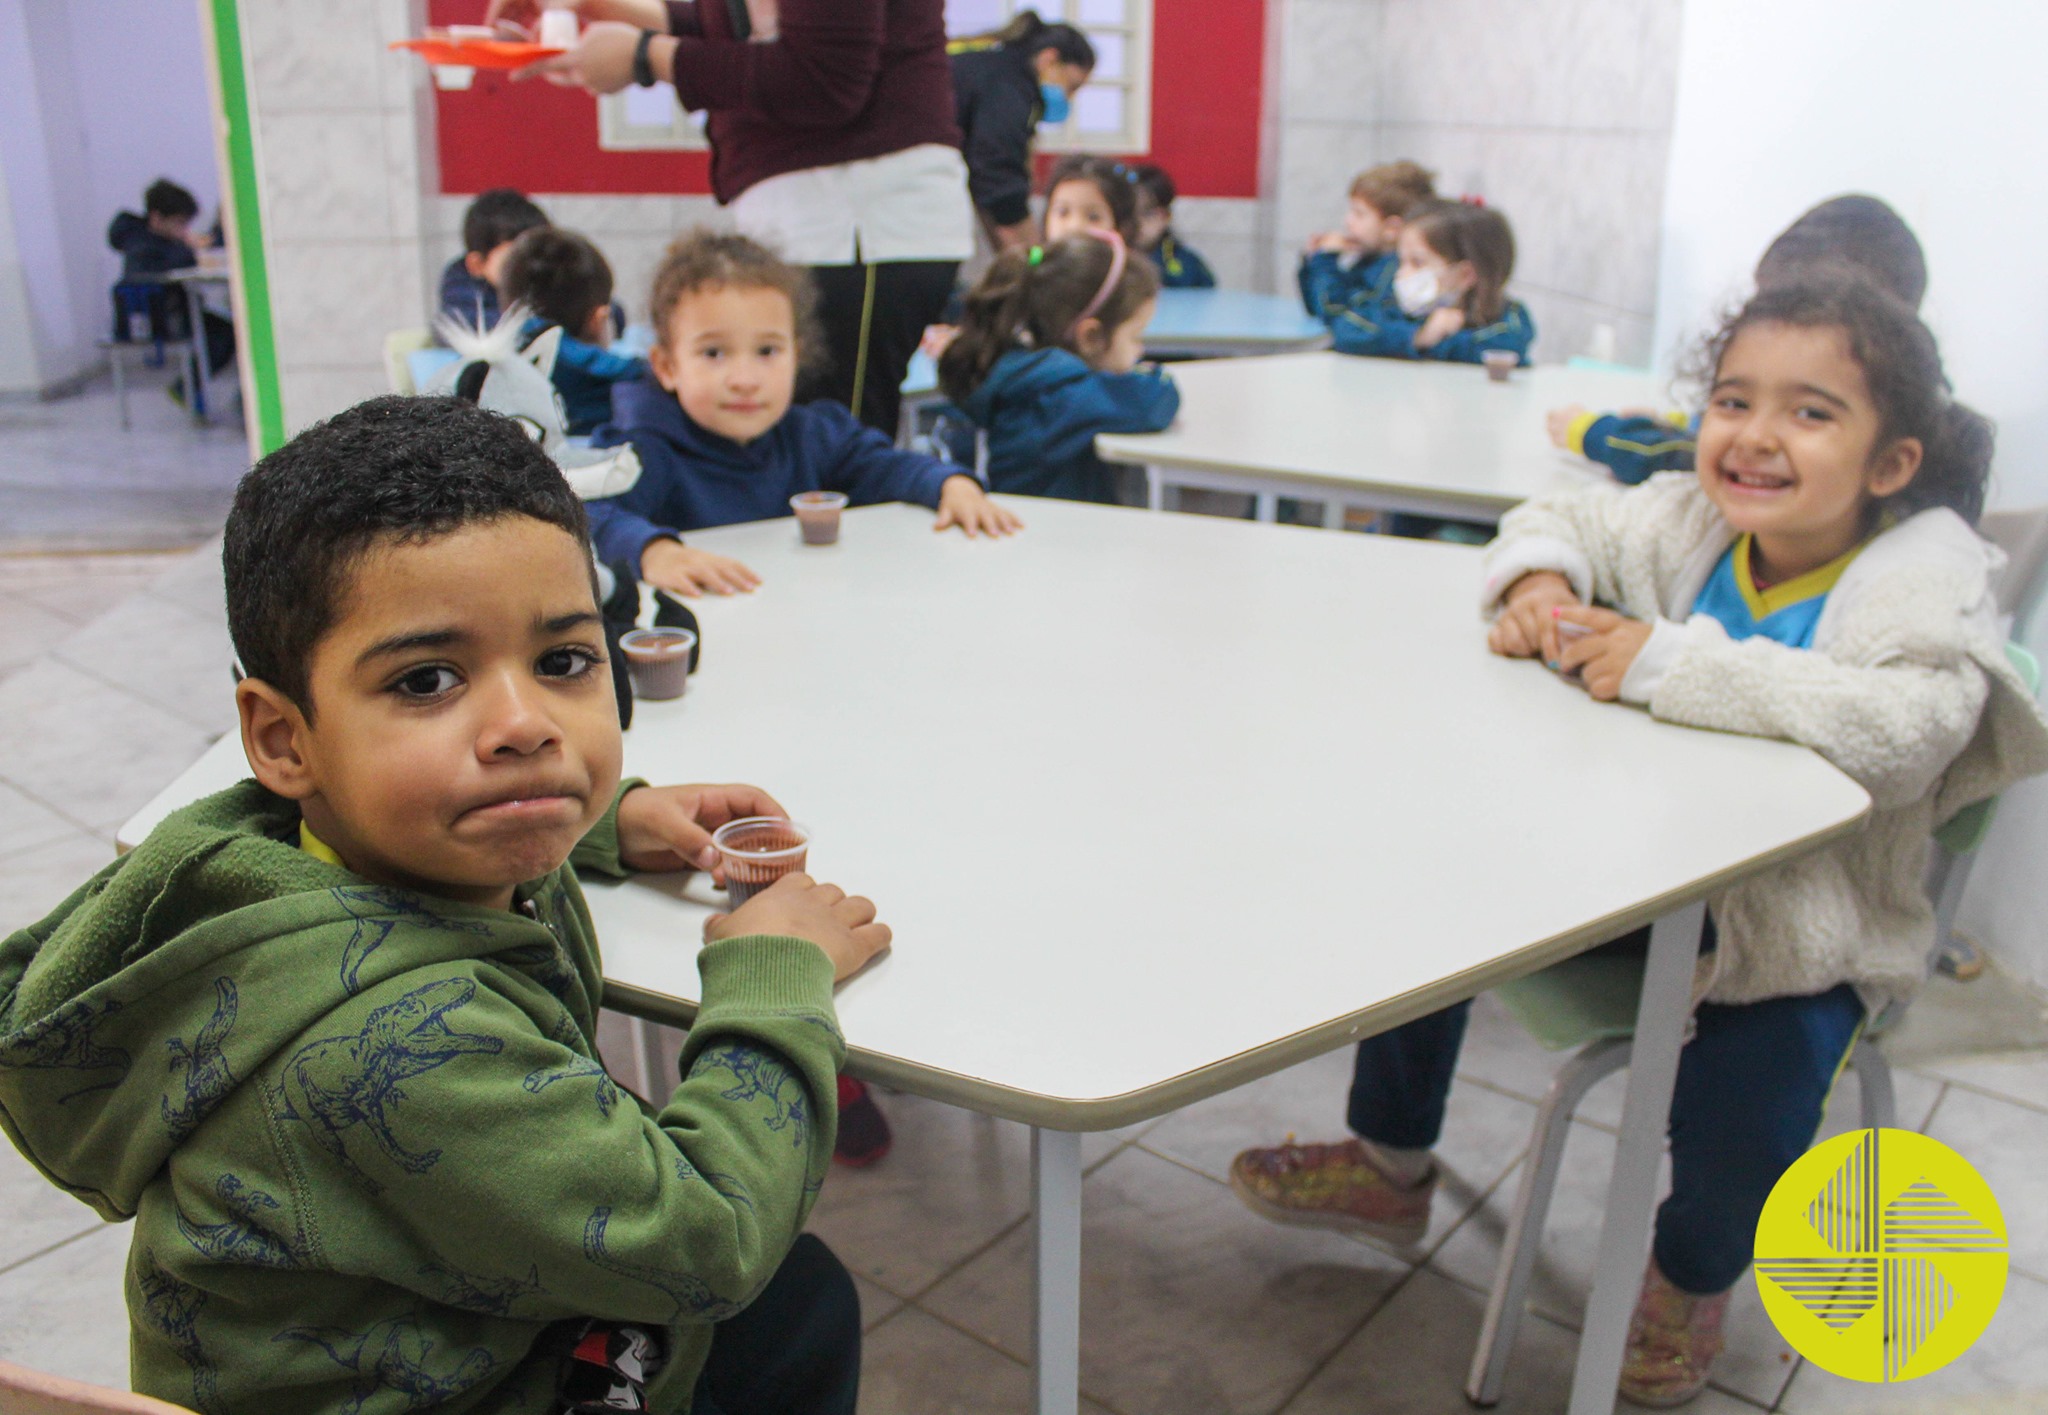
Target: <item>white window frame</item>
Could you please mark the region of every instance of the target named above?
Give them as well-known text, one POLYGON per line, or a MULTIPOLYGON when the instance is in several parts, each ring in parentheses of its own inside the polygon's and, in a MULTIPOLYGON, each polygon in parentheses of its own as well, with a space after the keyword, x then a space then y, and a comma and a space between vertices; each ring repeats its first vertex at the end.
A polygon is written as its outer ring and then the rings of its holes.
MULTIPOLYGON (((1099 152, 1117 154, 1141 154, 1149 151, 1152 85, 1152 35, 1154 0, 1123 0, 1127 22, 1117 26, 1083 25, 1078 18, 1082 0, 1000 0, 1005 21, 1022 8, 1033 8, 1048 21, 1072 23, 1092 36, 1112 32, 1123 39, 1125 73, 1118 78, 1090 77, 1089 86, 1114 87, 1124 94, 1124 126, 1114 132, 1088 133, 1077 130, 1071 122, 1039 125, 1037 144, 1043 152, 1099 152)), ((599 148, 606 151, 705 150, 708 146, 698 115, 687 114, 673 99, 669 105, 669 121, 661 126, 634 122, 629 115, 624 92, 598 98, 599 148)))

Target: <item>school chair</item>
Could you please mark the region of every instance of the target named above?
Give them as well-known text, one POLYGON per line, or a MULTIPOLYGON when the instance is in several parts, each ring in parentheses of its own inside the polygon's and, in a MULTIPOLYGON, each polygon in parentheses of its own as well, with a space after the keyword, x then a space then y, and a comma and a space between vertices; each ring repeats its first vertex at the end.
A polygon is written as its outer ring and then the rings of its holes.
POLYGON ((0 1411, 7 1415, 194 1415, 188 1408, 127 1391, 80 1382, 0 1361, 0 1411))
POLYGON ((383 348, 383 361, 391 393, 410 396, 418 391, 410 364, 411 356, 434 347, 430 331, 423 326, 391 331, 385 337, 383 348))
POLYGON ((131 429, 126 383, 126 357, 141 351, 148 367, 163 367, 169 350, 177 350, 187 362, 197 358, 198 341, 190 335, 184 340, 167 340, 156 333, 158 326, 151 316, 152 304, 167 287, 161 281, 137 280, 117 282, 112 291, 119 322, 117 335, 96 340, 96 348, 107 355, 122 429, 131 429))
MULTIPOLYGON (((1631 1064, 1633 1026, 1644 972, 1642 958, 1596 954, 1579 956, 1493 990, 1512 1016, 1547 1050, 1577 1050, 1559 1070, 1539 1107, 1465 1388, 1469 1402, 1487 1408, 1499 1402, 1575 1110, 1593 1085, 1631 1064)), ((1927 886, 1936 911, 1938 941, 1946 938, 1972 857, 1988 831, 1997 801, 1995 797, 1963 810, 1937 830, 1927 886)), ((1889 1128, 1896 1124, 1895 1092, 1889 1064, 1871 1041, 1896 1024, 1905 1009, 1894 1006, 1868 1021, 1858 1036, 1848 1061, 1859 1081, 1863 1128, 1889 1128)), ((2007 655, 2031 690, 2038 691, 2041 670, 2031 654, 2018 644, 2007 644, 2007 655)), ((1932 970, 1940 942, 1928 960, 1932 970)))

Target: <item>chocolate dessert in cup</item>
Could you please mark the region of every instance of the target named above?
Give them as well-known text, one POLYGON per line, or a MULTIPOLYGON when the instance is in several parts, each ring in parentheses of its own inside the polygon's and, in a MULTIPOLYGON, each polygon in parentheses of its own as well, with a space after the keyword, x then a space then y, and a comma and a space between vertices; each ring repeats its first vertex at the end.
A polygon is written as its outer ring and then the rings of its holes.
POLYGON ((836 543, 839 533, 841 514, 848 504, 849 498, 845 493, 825 491, 809 491, 790 497, 790 504, 799 521, 803 543, 809 545, 828 545, 836 543))
POLYGON ((682 697, 687 686, 691 655, 697 642, 697 634, 686 628, 660 626, 629 631, 620 637, 620 646, 626 658, 635 696, 644 700, 659 701, 682 697))
POLYGON ((737 908, 786 873, 801 871, 805 866, 810 833, 807 828, 784 817, 749 817, 732 820, 716 830, 711 840, 721 856, 731 908, 737 908))

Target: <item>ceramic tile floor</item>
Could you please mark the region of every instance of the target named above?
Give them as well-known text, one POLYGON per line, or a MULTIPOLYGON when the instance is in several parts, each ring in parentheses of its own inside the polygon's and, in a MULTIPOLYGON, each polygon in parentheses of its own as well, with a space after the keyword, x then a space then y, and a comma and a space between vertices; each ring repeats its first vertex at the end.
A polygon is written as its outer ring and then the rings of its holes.
MULTIPOLYGON (((1086 1144, 1083 1388, 1093 1414, 1459 1412, 1462 1382, 1538 1092, 1555 1065, 1487 1001, 1477 1008, 1440 1156, 1447 1171, 1426 1245, 1399 1254, 1341 1236, 1268 1225, 1241 1209, 1223 1182, 1230 1155, 1246 1144, 1337 1134, 1350 1062, 1337 1052, 1143 1126, 1090 1138, 1086 1144)), ((214 554, 0 558, 0 933, 33 920, 111 856, 111 829, 229 726, 226 635, 214 554)), ((1020 1127, 906 1096, 888 1096, 897 1146, 881 1165, 831 1177, 813 1223, 857 1274, 868 1327, 862 1410, 884 1415, 1025 1410, 1028 1137, 1020 1127)), ((1731 1313, 1730 1349, 1695 1412, 2048 1411, 2048 1062, 2038 1056, 1935 1064, 1898 1077, 1901 1123, 1928 1129, 1974 1159, 2004 1203, 2015 1265, 2000 1314, 1974 1351, 1937 1376, 1903 1387, 1854 1386, 1801 1363, 1774 1335, 1751 1289, 1731 1313)), ((128 1236, 49 1187, 12 1150, 0 1146, 0 1356, 111 1384, 126 1382, 121 1273, 128 1236)), ((1590 1096, 1574 1133, 1503 1410, 1563 1409, 1621 1089, 1613 1080, 1590 1096)), ((1856 1085, 1846 1080, 1828 1118, 1831 1131, 1856 1124, 1856 1085)))

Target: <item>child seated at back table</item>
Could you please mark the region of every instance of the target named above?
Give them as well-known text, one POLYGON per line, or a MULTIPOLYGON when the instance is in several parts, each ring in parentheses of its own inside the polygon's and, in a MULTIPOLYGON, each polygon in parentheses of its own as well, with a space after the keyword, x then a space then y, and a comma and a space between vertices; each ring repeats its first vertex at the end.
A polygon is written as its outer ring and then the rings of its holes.
POLYGON ((1197 250, 1180 240, 1173 229, 1173 206, 1178 191, 1170 175, 1155 164, 1142 164, 1135 168, 1140 246, 1159 272, 1163 288, 1213 288, 1216 284, 1215 276, 1197 250))
POLYGON ((1504 292, 1516 259, 1512 228, 1500 212, 1469 202, 1433 201, 1418 208, 1403 226, 1397 243, 1398 266, 1386 297, 1348 307, 1330 321, 1334 348, 1345 353, 1383 357, 1479 363, 1487 352, 1508 350, 1523 364, 1536 332, 1527 309, 1504 292))
POLYGON ((643 467, 638 483, 621 497, 589 503, 593 537, 601 561, 633 566, 649 584, 685 596, 751 591, 760 581, 739 561, 685 544, 683 532, 789 515, 792 494, 819 489, 845 492, 855 506, 903 499, 938 510, 935 528, 1001 536, 1022 525, 1013 514, 989 501, 975 478, 936 458, 896 449, 883 434, 859 424, 842 405, 827 400, 793 406, 795 378, 803 355, 820 347, 810 325, 813 294, 806 274, 751 238, 699 229, 676 240, 655 276, 651 305, 657 344, 649 356, 655 381, 620 386, 613 419, 592 438, 597 447, 632 442, 643 467))
POLYGON ((110 1218, 136 1219, 127 1278, 134 1387, 180 1406, 228 1415, 474 1408, 537 1415, 598 1408, 852 1415, 859 1373, 858 1301, 843 1267, 802 1225, 833 1154, 835 1068, 844 1055, 831 990, 889 942, 871 904, 795 873, 705 927, 699 1010, 674 1084, 644 1103, 612 1082, 594 1046, 604 975, 577 873, 712 867, 710 828, 781 807, 754 786, 653 787, 620 779, 621 741, 578 498, 517 422, 449 399, 387 397, 319 423, 258 464, 239 486, 223 550, 243 745, 255 778, 178 811, 45 920, 0 942, 0 1115, 11 1138, 45 1175, 110 1218))
MULTIPOLYGON (((1855 267, 1913 307, 1918 308, 1928 283, 1924 255, 1915 234, 1888 204, 1871 196, 1847 195, 1828 200, 1807 211, 1773 241, 1756 265, 1755 281, 1758 288, 1789 278, 1817 264, 1839 264, 1855 267)), ((1639 408, 1601 414, 1575 404, 1550 411, 1546 422, 1553 445, 1603 464, 1618 481, 1633 486, 1658 471, 1691 469, 1698 421, 1681 412, 1639 408)))
MULTIPOLYGON (((199 252, 213 247, 218 233, 193 232, 192 225, 201 212, 192 192, 167 179, 158 179, 144 193, 144 212, 121 211, 109 224, 107 244, 121 254, 123 283, 150 283, 172 273, 193 268, 199 263, 199 252)), ((162 284, 150 290, 147 306, 150 339, 184 340, 189 334, 189 304, 183 292, 162 284)), ((202 311, 209 373, 221 371, 234 357, 236 342, 233 321, 210 310, 202 311)), ((128 341, 136 333, 125 324, 127 312, 116 301, 114 339, 128 341)), ((182 398, 182 379, 172 385, 173 398, 182 398)))
POLYGON ((498 290, 513 243, 529 230, 551 225, 543 209, 513 188, 493 188, 479 194, 466 209, 463 220, 464 254, 452 259, 443 269, 439 290, 439 311, 467 326, 487 330, 496 325, 500 311, 498 290))
POLYGON ((1083 231, 1113 231, 1129 246, 1137 245, 1139 234, 1139 196, 1136 170, 1120 162, 1084 154, 1070 154, 1055 165, 1049 175, 1043 221, 1044 241, 1047 245, 1083 231))
POLYGON ((1413 161, 1401 160, 1369 168, 1353 178, 1344 224, 1339 230, 1310 235, 1298 269, 1298 285, 1306 311, 1330 324, 1355 304, 1363 308, 1389 297, 1398 262, 1396 246, 1408 217, 1435 198, 1434 174, 1413 161))
POLYGON ((1144 331, 1157 304, 1158 277, 1149 262, 1132 258, 1115 231, 1086 233, 998 257, 968 296, 962 326, 939 360, 940 387, 987 436, 989 485, 996 491, 1105 503, 1117 502, 1115 474, 1093 452, 1094 437, 1101 432, 1155 432, 1169 426, 1179 409, 1179 391, 1169 376, 1155 367, 1139 370, 1144 331))
POLYGON ((572 435, 588 434, 611 417, 613 386, 647 377, 649 363, 638 356, 612 353, 607 346, 614 341, 611 268, 600 251, 583 236, 549 226, 529 231, 514 242, 503 266, 502 293, 507 308, 524 308, 528 313, 521 335, 522 349, 551 327, 563 330, 549 377, 562 396, 567 431, 572 435))
MULTIPOLYGON (((1935 928, 1922 883, 1932 829, 1958 812, 2048 768, 2048 721, 2006 656, 1989 589, 2003 558, 1976 535, 1993 446, 1988 422, 1950 399, 1934 339, 1909 307, 1853 272, 1813 270, 1762 291, 1712 340, 1696 473, 1664 473, 1635 488, 1592 487, 1511 511, 1487 557, 1482 594, 1493 652, 1548 661, 1598 700, 1630 702, 1671 723, 1792 740, 1816 750, 1870 792, 1875 810, 1861 833, 1710 897, 1698 1005, 1679 1064, 1670 1120, 1672 1194, 1658 1210, 1654 1248, 1628 1339, 1620 1393, 1643 1404, 1674 1405, 1694 1397, 1709 1379, 1730 1290, 1749 1265, 1759 1217, 1774 1184, 1811 1145, 1831 1086, 1867 1017, 1921 985, 1935 928), (1560 623, 1590 631, 1565 643, 1560 623)), ((1367 1040, 1358 1051, 1345 1142, 1246 1150, 1232 1163, 1232 1186, 1252 1209, 1284 1221, 1342 1227, 1410 1243, 1424 1235, 1438 1172, 1428 1153, 1438 1139, 1469 1005, 1462 1004, 1367 1040)))

